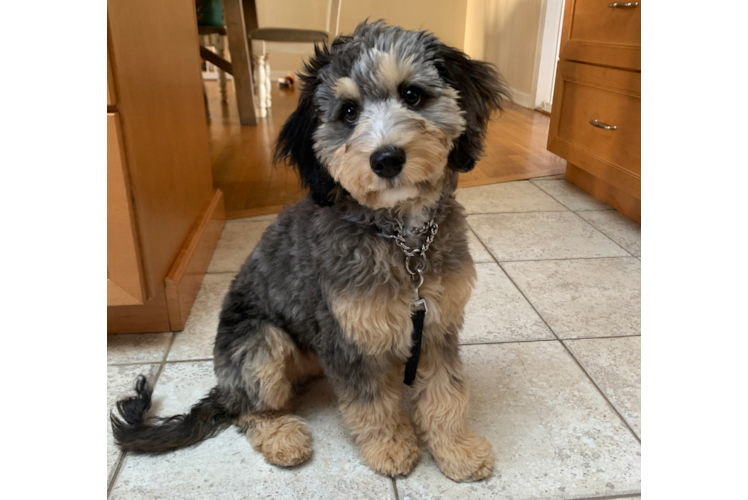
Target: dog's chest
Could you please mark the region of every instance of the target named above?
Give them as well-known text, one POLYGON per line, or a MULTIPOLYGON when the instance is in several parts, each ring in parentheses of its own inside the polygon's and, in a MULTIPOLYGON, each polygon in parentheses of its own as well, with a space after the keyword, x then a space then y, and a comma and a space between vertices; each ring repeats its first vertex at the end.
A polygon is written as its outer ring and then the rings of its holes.
MULTIPOLYGON (((406 271, 404 258, 393 242, 388 242, 382 251, 380 265, 387 265, 389 279, 382 282, 372 281, 358 290, 337 294, 332 303, 332 311, 342 328, 346 337, 368 355, 391 354, 398 358, 405 359, 409 356, 413 326, 412 317, 416 283, 406 271)), ((445 329, 434 327, 448 321, 461 323, 463 309, 474 280, 474 272, 471 261, 466 263, 465 268, 446 268, 442 265, 444 248, 438 244, 429 252, 431 264, 424 276, 424 282, 419 291, 420 297, 425 298, 428 309, 426 316, 426 335, 441 335, 445 329)), ((418 264, 413 260, 413 270, 418 264)))

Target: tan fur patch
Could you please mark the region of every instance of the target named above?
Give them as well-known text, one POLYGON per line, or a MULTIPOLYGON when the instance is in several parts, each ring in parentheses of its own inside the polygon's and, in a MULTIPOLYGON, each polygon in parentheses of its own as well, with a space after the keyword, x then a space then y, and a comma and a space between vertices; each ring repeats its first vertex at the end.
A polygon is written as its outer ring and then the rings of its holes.
POLYGON ((264 356, 258 358, 253 366, 254 375, 259 381, 259 398, 269 409, 276 410, 284 408, 290 399, 292 392, 292 384, 286 372, 287 359, 298 355, 296 347, 286 333, 274 327, 268 326, 263 333, 267 344, 267 349, 264 356))
POLYGON ((413 404, 414 414, 414 421, 427 442, 432 454, 444 474, 455 481, 472 481, 482 479, 489 476, 493 469, 494 459, 491 445, 486 439, 476 436, 467 423, 468 392, 464 382, 455 382, 462 380, 460 361, 450 361, 439 355, 440 350, 424 346, 421 356, 414 388, 413 404))
POLYGON ((462 324, 465 306, 470 298, 477 275, 474 267, 471 262, 458 269, 438 276, 430 276, 424 283, 419 294, 426 299, 429 313, 426 317, 425 324, 426 328, 437 326, 441 329, 458 330, 462 324))
POLYGON ((280 410, 286 408, 292 395, 292 385, 304 378, 321 374, 321 370, 316 355, 301 353, 286 332, 271 326, 266 326, 262 333, 266 344, 264 349, 259 350, 252 364, 245 366, 247 383, 252 384, 254 380, 259 382, 259 403, 263 409, 272 410, 280 410))
POLYGON ((312 353, 302 353, 297 350, 295 355, 286 359, 286 373, 289 380, 292 384, 299 382, 307 378, 320 376, 324 373, 319 363, 317 355, 312 353))
POLYGON ((373 293, 358 295, 339 295, 333 299, 331 309, 341 325, 347 337, 359 347, 364 354, 375 356, 391 352, 402 358, 408 357, 412 326, 410 308, 411 296, 402 290, 395 292, 387 289, 373 293))
POLYGON ((342 77, 336 81, 333 87, 333 92, 338 99, 347 100, 360 101, 361 97, 360 90, 357 84, 349 77, 342 77))
POLYGON ((380 80, 381 84, 385 86, 389 91, 391 95, 397 95, 398 86, 402 83, 410 79, 413 72, 413 55, 407 58, 399 59, 394 52, 389 52, 380 54, 378 63, 377 74, 380 80))
POLYGON ((418 462, 420 455, 416 436, 407 416, 402 409, 402 370, 392 367, 381 380, 376 402, 365 404, 359 402, 341 401, 341 411, 344 419, 351 429, 364 459, 374 470, 382 474, 394 477, 408 474, 418 462))
POLYGON ((287 466, 294 466, 304 462, 311 456, 311 435, 305 421, 299 417, 278 412, 261 412, 240 417, 238 424, 244 428, 251 445, 257 451, 263 454, 266 461, 274 465, 287 466))

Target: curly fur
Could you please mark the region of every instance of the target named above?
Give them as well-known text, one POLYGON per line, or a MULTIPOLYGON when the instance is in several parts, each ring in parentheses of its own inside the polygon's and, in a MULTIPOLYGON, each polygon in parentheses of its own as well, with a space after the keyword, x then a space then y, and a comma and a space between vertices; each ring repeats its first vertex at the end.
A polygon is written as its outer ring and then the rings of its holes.
MULTIPOLYGON (((252 444, 271 463, 289 466, 303 462, 311 455, 311 437, 304 421, 290 414, 293 383, 322 370, 336 390, 344 416, 367 463, 381 473, 393 476, 408 474, 419 458, 416 431, 422 434, 443 472, 454 480, 475 480, 488 476, 494 463, 490 444, 470 431, 466 418, 468 393, 462 377, 457 345, 465 307, 476 276, 469 252, 464 211, 453 197, 458 172, 470 171, 481 154, 486 125, 493 111, 500 109, 505 89, 495 69, 439 42, 432 33, 407 31, 377 22, 360 25, 351 36, 338 37, 329 47, 318 47, 304 69, 299 105, 280 131, 275 156, 296 168, 310 196, 280 214, 239 271, 224 300, 213 351, 217 386, 187 414, 166 418, 146 418, 152 392, 144 378, 137 381, 137 396, 117 403, 120 416, 111 415, 115 439, 124 450, 156 454, 196 444, 234 423, 246 433, 252 444), (410 304, 414 289, 401 250, 381 232, 392 232, 398 225, 417 226, 431 216, 440 226, 424 267, 425 283, 421 293, 428 305, 422 342, 422 363, 415 382, 415 430, 402 409, 401 374, 411 346, 410 304), (379 148, 395 146, 405 151, 406 161, 395 178, 382 179, 370 169, 368 157, 379 148), (416 104, 405 103, 405 90, 415 88, 422 97, 416 104), (355 120, 345 120, 343 111, 354 106, 355 120)), ((409 245, 421 245, 419 238, 409 238, 409 245)))

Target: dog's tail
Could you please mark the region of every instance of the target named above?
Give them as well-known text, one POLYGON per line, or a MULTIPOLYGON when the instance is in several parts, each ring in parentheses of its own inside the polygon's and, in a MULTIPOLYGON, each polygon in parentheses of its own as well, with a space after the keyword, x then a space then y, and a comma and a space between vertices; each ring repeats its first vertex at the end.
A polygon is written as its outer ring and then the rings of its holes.
POLYGON ((116 416, 113 411, 110 415, 114 437, 117 444, 122 450, 148 454, 159 454, 194 445, 215 435, 231 425, 233 419, 220 402, 221 394, 217 387, 212 389, 208 395, 193 406, 188 413, 165 418, 155 417, 146 419, 146 415, 151 405, 152 388, 144 376, 140 375, 135 384, 137 395, 117 402, 117 408, 121 417, 116 416))

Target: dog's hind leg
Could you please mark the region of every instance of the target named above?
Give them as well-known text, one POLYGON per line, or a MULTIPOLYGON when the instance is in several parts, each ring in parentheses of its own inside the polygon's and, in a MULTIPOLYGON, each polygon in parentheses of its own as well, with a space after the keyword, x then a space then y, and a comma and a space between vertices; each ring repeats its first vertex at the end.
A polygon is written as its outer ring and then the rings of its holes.
POLYGON ((305 462, 311 455, 311 437, 307 424, 302 418, 289 414, 291 398, 293 394, 293 384, 304 376, 314 375, 318 368, 310 355, 301 352, 288 335, 281 329, 268 325, 264 325, 253 340, 250 352, 246 353, 241 374, 248 392, 256 397, 253 411, 243 414, 235 420, 245 433, 254 449, 263 454, 268 463, 283 466, 293 466, 305 462))

